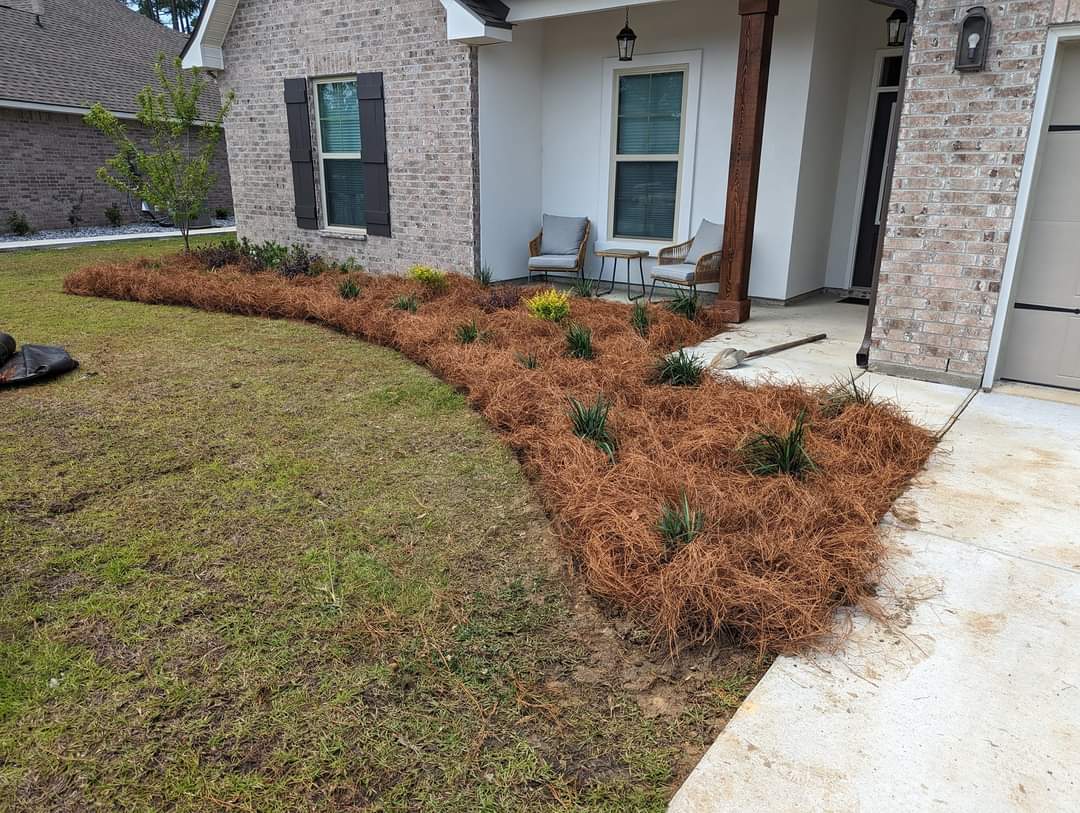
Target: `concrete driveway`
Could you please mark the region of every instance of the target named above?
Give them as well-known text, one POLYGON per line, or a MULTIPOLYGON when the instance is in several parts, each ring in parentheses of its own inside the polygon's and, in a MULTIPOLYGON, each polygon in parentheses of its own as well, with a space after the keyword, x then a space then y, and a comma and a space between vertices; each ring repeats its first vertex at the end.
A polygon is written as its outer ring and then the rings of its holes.
MULTIPOLYGON (((896 505, 883 526, 892 544, 888 575, 881 587, 879 619, 858 612, 849 618, 855 629, 836 654, 778 659, 671 802, 676 813, 737 810, 892 811, 1080 811, 1080 406, 994 392, 966 396, 934 390, 932 396, 943 402, 923 415, 927 424, 939 422, 949 400, 963 402, 940 428, 948 430, 925 471, 896 505)), ((922 392, 918 385, 884 378, 885 387, 922 392)))

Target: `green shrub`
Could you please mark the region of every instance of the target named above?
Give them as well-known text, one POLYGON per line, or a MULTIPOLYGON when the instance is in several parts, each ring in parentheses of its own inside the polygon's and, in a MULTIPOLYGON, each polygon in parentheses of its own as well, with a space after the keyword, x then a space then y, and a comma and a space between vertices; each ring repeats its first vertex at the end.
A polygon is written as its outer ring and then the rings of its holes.
POLYGON ((301 276, 315 277, 319 275, 327 266, 319 255, 311 252, 304 244, 294 243, 288 250, 282 260, 277 266, 278 273, 287 278, 295 278, 301 276))
POLYGON ((484 340, 487 336, 480 328, 474 319, 469 322, 458 325, 455 331, 455 338, 462 344, 472 344, 484 340))
POLYGON ((364 271, 364 266, 353 257, 349 257, 344 260, 333 263, 333 268, 337 271, 342 274, 359 273, 364 271))
POLYGON ((596 284, 594 280, 584 278, 580 278, 571 286, 571 293, 575 296, 583 298, 593 298, 596 294, 596 284))
POLYGON ((104 215, 110 226, 117 227, 121 225, 122 219, 122 212, 116 204, 113 204, 104 210, 104 215))
POLYGON ((418 311, 419 303, 415 296, 398 296, 392 301, 391 305, 394 309, 406 311, 413 314, 418 311))
POLYGON ((253 263, 250 255, 244 252, 240 243, 230 236, 223 240, 193 249, 191 254, 208 269, 214 270, 227 265, 234 265, 250 267, 253 263))
POLYGON ((673 298, 664 304, 670 311, 687 319, 693 321, 701 308, 700 303, 696 294, 682 291, 678 291, 673 298))
POLYGON ((704 529, 705 517, 703 512, 691 509, 685 490, 677 503, 667 503, 662 507, 660 519, 657 528, 665 544, 664 560, 668 561, 681 549, 691 543, 696 536, 704 529))
POLYGON ((634 306, 631 313, 631 324, 636 332, 643 338, 647 336, 650 324, 650 319, 646 303, 638 301, 634 306))
POLYGON ((838 379, 825 391, 821 404, 823 413, 828 417, 834 417, 840 414, 851 404, 863 405, 872 403, 875 387, 865 387, 859 384, 855 375, 849 372, 850 380, 838 379))
POLYGON ((570 408, 569 414, 574 434, 583 439, 590 441, 608 456, 609 460, 613 463, 615 459, 616 444, 614 439, 607 429, 607 421, 611 404, 601 395, 592 406, 586 406, 574 398, 569 398, 570 408))
POLYGON ((484 311, 489 313, 500 310, 517 308, 521 301, 521 293, 516 287, 509 285, 498 285, 490 288, 485 299, 480 302, 480 306, 484 311))
POLYGON ((485 287, 491 286, 493 279, 493 269, 487 264, 483 264, 478 268, 474 269, 473 275, 476 282, 485 287))
POLYGON ((784 435, 768 432, 760 433, 752 438, 741 450, 748 468, 754 475, 765 476, 784 474, 799 478, 817 468, 805 448, 805 411, 801 411, 795 421, 793 428, 784 435))
POLYGON ((676 354, 668 355, 660 359, 657 364, 657 374, 661 383, 677 386, 697 386, 705 372, 705 364, 696 356, 681 349, 676 354))
POLYGON ((22 213, 12 210, 6 219, 6 224, 12 233, 18 236, 25 236, 31 234, 33 230, 26 218, 22 213))
POLYGON ((594 359, 595 355, 591 339, 591 330, 578 324, 571 324, 568 328, 566 334, 566 351, 568 356, 586 360, 594 359))
POLYGON ((436 293, 444 291, 449 287, 449 280, 447 274, 432 267, 420 265, 414 265, 408 272, 408 277, 420 283, 431 292, 436 293))
POLYGON ((346 300, 354 300, 359 296, 361 289, 359 283, 352 277, 347 277, 340 282, 338 286, 339 295, 346 300))
POLYGON ((266 241, 262 243, 254 243, 245 237, 239 243, 240 251, 249 258, 256 270, 276 269, 284 263, 288 256, 288 249, 284 246, 273 241, 266 241))
POLYGON ((534 369, 538 369, 539 365, 537 357, 534 352, 530 352, 526 354, 517 353, 516 359, 524 368, 532 370, 534 369))
POLYGON ((219 220, 223 220, 229 218, 229 209, 222 207, 217 207, 214 211, 215 218, 219 220))
POLYGON ((531 315, 545 321, 559 322, 569 316, 570 312, 569 296, 552 288, 536 294, 525 301, 526 308, 531 315))

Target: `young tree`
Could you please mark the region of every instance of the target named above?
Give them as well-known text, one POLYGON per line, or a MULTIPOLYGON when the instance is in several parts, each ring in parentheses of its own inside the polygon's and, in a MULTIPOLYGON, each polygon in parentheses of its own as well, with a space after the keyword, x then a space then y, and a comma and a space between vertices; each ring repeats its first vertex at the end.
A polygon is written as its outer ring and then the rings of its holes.
POLYGON ((149 149, 145 150, 131 139, 122 123, 98 102, 85 117, 86 122, 111 140, 119 151, 97 173, 99 179, 120 191, 146 201, 156 210, 166 211, 183 235, 185 251, 189 250, 190 224, 205 208, 208 195, 217 179, 211 164, 223 132, 223 122, 234 100, 232 91, 225 97, 214 120, 203 121, 198 102, 209 82, 200 69, 183 71, 180 57, 175 58, 171 78, 166 68, 166 56, 160 53, 155 65, 155 74, 161 89, 146 86, 137 96, 137 120, 149 130, 149 149))

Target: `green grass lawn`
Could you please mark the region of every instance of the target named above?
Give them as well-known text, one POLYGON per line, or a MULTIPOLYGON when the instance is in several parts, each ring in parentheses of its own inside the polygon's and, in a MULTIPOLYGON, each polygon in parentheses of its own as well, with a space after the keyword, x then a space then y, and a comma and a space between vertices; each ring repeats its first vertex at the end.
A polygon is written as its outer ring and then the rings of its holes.
POLYGON ((0 329, 27 343, 63 343, 83 366, 62 379, 0 394, 0 809, 251 810, 659 810, 757 678, 762 666, 739 652, 717 649, 672 660, 649 649, 642 632, 623 620, 607 618, 573 585, 516 461, 455 392, 397 354, 312 326, 68 296, 60 291, 63 274, 86 263, 176 251, 177 241, 0 254, 0 329))

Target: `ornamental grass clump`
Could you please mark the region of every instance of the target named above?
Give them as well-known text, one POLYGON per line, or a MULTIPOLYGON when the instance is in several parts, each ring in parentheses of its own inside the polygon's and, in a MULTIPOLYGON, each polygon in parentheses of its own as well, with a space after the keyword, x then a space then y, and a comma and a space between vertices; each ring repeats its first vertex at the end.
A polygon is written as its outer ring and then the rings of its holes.
POLYGON ((798 479, 817 469, 805 447, 806 411, 800 411, 791 430, 785 434, 763 432, 756 435, 743 447, 742 451, 748 470, 755 475, 762 476, 787 475, 798 479))
POLYGON ((824 392, 821 404, 822 413, 828 416, 836 416, 840 414, 851 405, 868 405, 872 403, 876 387, 860 385, 854 373, 849 372, 850 379, 837 378, 824 392))
POLYGON ((703 362, 693 354, 681 349, 677 353, 665 356, 657 362, 657 377, 661 383, 675 386, 694 387, 699 384, 706 368, 703 362))
POLYGON ((593 280, 585 278, 579 278, 571 287, 571 293, 575 296, 588 299, 596 296, 596 284, 593 280))
POLYGON ((636 302, 633 307, 630 318, 631 324, 637 334, 643 338, 647 337, 649 331, 650 319, 647 306, 642 302, 636 302))
POLYGON ((616 444, 606 425, 611 404, 601 394, 592 405, 586 406, 573 397, 569 397, 570 409, 569 414, 574 434, 583 439, 590 441, 607 456, 613 464, 615 459, 616 444))
POLYGON ((595 359, 595 353, 592 340, 592 331, 582 325, 574 323, 567 328, 566 335, 566 353, 569 357, 587 360, 595 359))
POLYGON ((539 368, 539 362, 536 354, 532 352, 526 353, 517 353, 515 356, 520 365, 526 369, 534 370, 539 368))
POLYGON ((416 313, 419 306, 419 302, 415 296, 409 295, 401 295, 393 299, 391 303, 391 307, 397 310, 407 311, 412 314, 416 313))
POLYGON ((665 303, 665 307, 670 311, 685 318, 690 321, 694 321, 698 314, 701 308, 700 301, 696 294, 678 291, 672 299, 665 303))
POLYGON ((691 509, 686 492, 682 491, 680 500, 675 503, 666 503, 662 506, 660 518, 657 529, 664 543, 663 562, 670 561, 679 550, 686 547, 703 531, 705 523, 705 515, 703 511, 691 509))
POLYGON ((342 299, 347 300, 355 300, 359 295, 361 290, 358 281, 352 277, 349 277, 340 281, 338 288, 338 292, 342 299))
POLYGON ((493 270, 490 265, 484 264, 474 270, 473 275, 474 280, 482 286, 484 287, 488 287, 492 284, 493 278, 493 270))
POLYGON ((570 315, 570 304, 568 294, 552 289, 540 292, 525 300, 525 305, 528 312, 533 316, 544 321, 561 322, 570 315))
POLYGON ((442 293, 449 289, 449 282, 448 275, 444 272, 429 266, 419 265, 415 265, 408 270, 408 277, 413 280, 422 284, 431 293, 442 293))
POLYGON ((472 344, 485 339, 485 334, 480 328, 475 320, 460 324, 455 329, 454 335, 458 342, 465 345, 472 344))

